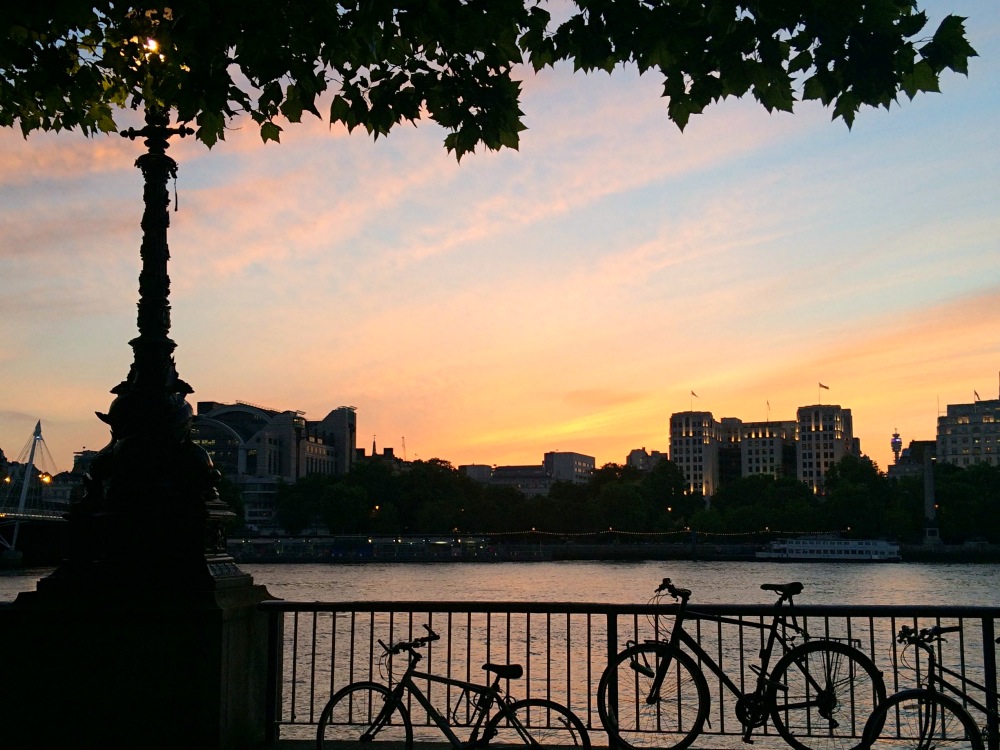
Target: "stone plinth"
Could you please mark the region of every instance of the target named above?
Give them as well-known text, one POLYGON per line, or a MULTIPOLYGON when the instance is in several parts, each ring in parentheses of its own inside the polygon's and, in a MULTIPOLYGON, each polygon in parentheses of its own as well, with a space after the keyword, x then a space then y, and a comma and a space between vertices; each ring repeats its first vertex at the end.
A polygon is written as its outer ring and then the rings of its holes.
POLYGON ((235 750, 264 740, 267 622, 257 605, 270 595, 230 561, 207 565, 199 587, 179 588, 156 576, 144 583, 141 569, 109 576, 93 570, 56 574, 39 582, 38 591, 20 595, 14 603, 0 607, 0 638, 5 654, 0 671, 0 734, 3 746, 22 750, 59 748, 190 748, 200 750, 235 750))

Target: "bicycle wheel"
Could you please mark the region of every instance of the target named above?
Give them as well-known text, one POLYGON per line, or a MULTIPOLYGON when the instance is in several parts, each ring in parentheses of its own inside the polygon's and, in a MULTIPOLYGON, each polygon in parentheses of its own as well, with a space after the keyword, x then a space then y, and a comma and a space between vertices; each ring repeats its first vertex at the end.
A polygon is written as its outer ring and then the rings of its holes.
POLYGON ((708 715, 710 700, 708 683, 691 656, 664 643, 646 643, 633 646, 621 652, 602 674, 598 688, 598 713, 612 745, 627 748, 653 747, 680 750, 689 746, 700 732, 708 715), (669 653, 671 658, 667 673, 656 696, 651 696, 651 689, 658 666, 669 653))
POLYGON ((491 747, 531 745, 558 745, 590 748, 589 734, 582 721, 566 707, 552 701, 541 699, 525 699, 510 704, 505 711, 499 711, 491 717, 484 731, 491 747))
POLYGON ((949 696, 923 689, 912 689, 895 694, 877 708, 868 721, 864 730, 865 747, 874 750, 984 750, 984 741, 980 729, 960 702, 949 696))
POLYGON ((336 693, 327 704, 320 717, 317 736, 317 746, 319 750, 342 747, 346 743, 386 741, 400 743, 408 750, 413 746, 412 726, 406 708, 401 704, 394 705, 389 712, 384 711, 391 693, 384 685, 371 682, 359 682, 348 685, 336 693))
POLYGON ((799 645, 780 658, 772 673, 768 697, 773 723, 780 736, 796 750, 854 750, 862 746, 862 732, 865 722, 875 708, 885 700, 885 686, 881 673, 865 654, 846 644, 834 641, 815 641, 799 645))

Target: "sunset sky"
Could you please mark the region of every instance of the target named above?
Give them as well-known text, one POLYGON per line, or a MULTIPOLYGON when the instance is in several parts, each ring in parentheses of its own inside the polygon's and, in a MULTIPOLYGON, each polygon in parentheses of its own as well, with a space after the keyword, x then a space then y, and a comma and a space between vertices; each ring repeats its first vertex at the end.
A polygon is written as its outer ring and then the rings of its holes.
MULTIPOLYGON (((407 459, 440 457, 453 463, 538 464, 547 450, 576 451, 621 464, 633 447, 667 452, 669 415, 692 408, 750 421, 794 418, 797 406, 821 401, 851 408, 862 449, 884 469, 890 462, 889 438, 897 427, 904 441, 935 438, 936 414, 948 404, 998 397, 1000 370, 1000 14, 995 0, 941 0, 928 4, 934 26, 945 11, 967 16, 968 37, 981 56, 971 60, 969 77, 946 73, 940 94, 925 94, 890 111, 862 110, 851 131, 815 103, 800 104, 795 114, 769 114, 751 100, 726 102, 693 119, 683 135, 668 121, 659 78, 630 70, 586 76, 562 68, 525 76, 521 151, 479 152, 457 164, 441 145, 446 133, 428 121, 376 141, 313 120, 285 128, 280 145, 262 145, 255 125, 241 121, 211 152, 192 140, 175 141, 169 153, 181 164, 170 234, 173 326, 178 372, 196 391, 190 400, 244 401, 321 418, 338 405, 357 406, 359 447, 392 447, 407 459)), ((0 136, 0 449, 15 460, 39 418, 57 470, 70 469, 74 450, 103 448, 110 435, 93 413, 107 409, 133 358, 143 179, 133 163, 142 146, 116 136, 31 135, 5 129, 0 136)))

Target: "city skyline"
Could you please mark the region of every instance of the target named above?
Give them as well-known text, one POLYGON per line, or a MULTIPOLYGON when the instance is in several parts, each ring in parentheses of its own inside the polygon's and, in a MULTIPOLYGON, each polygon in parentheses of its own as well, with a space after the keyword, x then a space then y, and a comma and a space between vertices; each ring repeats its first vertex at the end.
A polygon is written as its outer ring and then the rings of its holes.
MULTIPOLYGON (((552 450, 575 451, 620 464, 634 447, 668 452, 670 414, 690 408, 757 422, 789 418, 825 385, 821 401, 851 408, 862 450, 885 469, 891 461, 890 436, 932 440, 945 405, 996 397, 1000 352, 1000 218, 995 209, 1000 191, 1000 21, 993 2, 962 0, 928 8, 933 25, 945 11, 967 16, 968 37, 981 56, 970 60, 970 77, 946 74, 941 89, 885 110, 862 110, 851 131, 815 103, 800 104, 795 115, 769 114, 751 101, 723 103, 692 119, 683 135, 668 120, 657 77, 573 75, 565 68, 524 77, 526 124, 519 152, 469 154, 459 166, 441 145, 445 133, 428 122, 375 141, 312 121, 284 128, 281 145, 261 145, 255 128, 246 123, 210 152, 190 139, 171 144, 180 168, 170 234, 173 322, 178 372, 196 390, 189 400, 245 400, 320 416, 340 404, 358 407, 358 445, 392 446, 410 459, 440 457, 454 463, 525 464, 552 450)), ((141 175, 132 165, 142 148, 115 136, 88 140, 75 133, 22 135, 5 128, 0 131, 0 303, 4 322, 0 361, 0 447, 14 460, 39 418, 59 470, 69 470, 73 451, 102 448, 110 435, 92 412, 106 411, 131 362, 137 292, 141 175)))

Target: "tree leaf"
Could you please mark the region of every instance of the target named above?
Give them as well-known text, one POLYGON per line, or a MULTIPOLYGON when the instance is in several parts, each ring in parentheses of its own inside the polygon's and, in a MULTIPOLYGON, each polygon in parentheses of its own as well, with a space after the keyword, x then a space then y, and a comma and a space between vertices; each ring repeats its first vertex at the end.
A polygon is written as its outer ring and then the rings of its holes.
POLYGON ((266 122, 261 125, 260 131, 262 140, 264 142, 273 141, 280 142, 280 133, 283 128, 272 122, 266 122))

